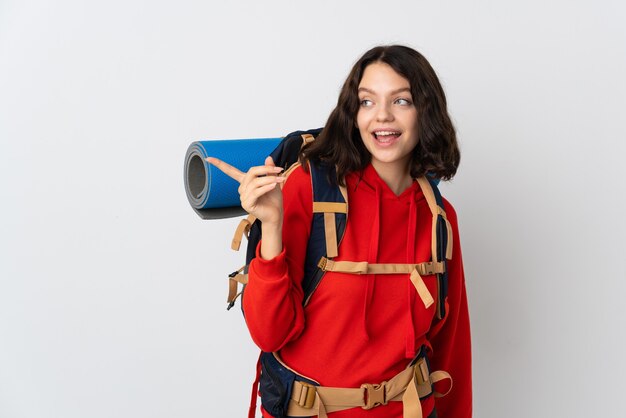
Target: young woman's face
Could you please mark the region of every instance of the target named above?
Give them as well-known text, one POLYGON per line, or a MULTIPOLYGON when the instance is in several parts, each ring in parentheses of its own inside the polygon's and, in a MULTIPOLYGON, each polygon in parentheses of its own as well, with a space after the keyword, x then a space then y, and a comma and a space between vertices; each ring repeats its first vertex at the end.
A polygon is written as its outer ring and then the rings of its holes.
POLYGON ((365 146, 372 156, 372 164, 377 168, 392 165, 403 168, 408 168, 412 152, 418 141, 418 130, 417 111, 414 105, 408 80, 401 76, 387 64, 380 62, 375 62, 366 67, 359 85, 358 94, 360 105, 357 115, 357 124, 360 134, 365 146))

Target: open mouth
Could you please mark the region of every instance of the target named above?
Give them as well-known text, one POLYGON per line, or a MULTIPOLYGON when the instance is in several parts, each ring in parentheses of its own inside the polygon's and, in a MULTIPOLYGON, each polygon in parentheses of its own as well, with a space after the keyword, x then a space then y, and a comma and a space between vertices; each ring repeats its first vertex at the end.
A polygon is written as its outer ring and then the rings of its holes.
POLYGON ((371 133, 376 141, 377 142, 383 145, 388 144, 394 143, 400 137, 401 133, 400 131, 390 130, 379 130, 371 133))

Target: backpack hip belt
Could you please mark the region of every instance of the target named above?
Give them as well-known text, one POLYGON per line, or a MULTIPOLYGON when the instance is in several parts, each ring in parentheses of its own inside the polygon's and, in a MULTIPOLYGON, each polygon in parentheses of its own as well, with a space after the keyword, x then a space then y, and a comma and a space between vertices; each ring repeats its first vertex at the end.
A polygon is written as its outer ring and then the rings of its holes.
POLYGON ((449 374, 444 371, 429 372, 426 357, 421 357, 410 366, 389 380, 376 384, 364 383, 358 388, 342 388, 317 386, 301 381, 296 380, 293 385, 286 415, 290 417, 309 417, 316 414, 320 418, 326 418, 328 413, 359 407, 367 410, 382 405, 386 405, 391 401, 403 402, 404 418, 423 418, 420 400, 432 394, 437 397, 445 396, 450 390, 452 386, 452 380, 449 374), (450 380, 450 385, 447 392, 441 393, 433 391, 433 384, 442 380, 450 380))

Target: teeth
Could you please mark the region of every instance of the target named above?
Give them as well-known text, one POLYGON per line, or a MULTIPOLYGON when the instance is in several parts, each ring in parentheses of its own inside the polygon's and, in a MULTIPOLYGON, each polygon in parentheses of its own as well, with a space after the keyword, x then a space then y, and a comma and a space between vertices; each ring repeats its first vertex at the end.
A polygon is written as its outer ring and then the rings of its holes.
POLYGON ((380 136, 397 135, 400 133, 396 131, 378 131, 374 133, 376 134, 374 135, 380 136))

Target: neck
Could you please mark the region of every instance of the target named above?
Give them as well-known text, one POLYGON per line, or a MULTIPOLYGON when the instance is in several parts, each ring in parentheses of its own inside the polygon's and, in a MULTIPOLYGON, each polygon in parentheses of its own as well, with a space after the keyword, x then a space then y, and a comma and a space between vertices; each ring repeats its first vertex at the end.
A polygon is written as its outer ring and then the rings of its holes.
POLYGON ((397 196, 412 185, 413 180, 410 174, 408 165, 392 164, 388 164, 372 161, 372 164, 379 176, 397 196))

